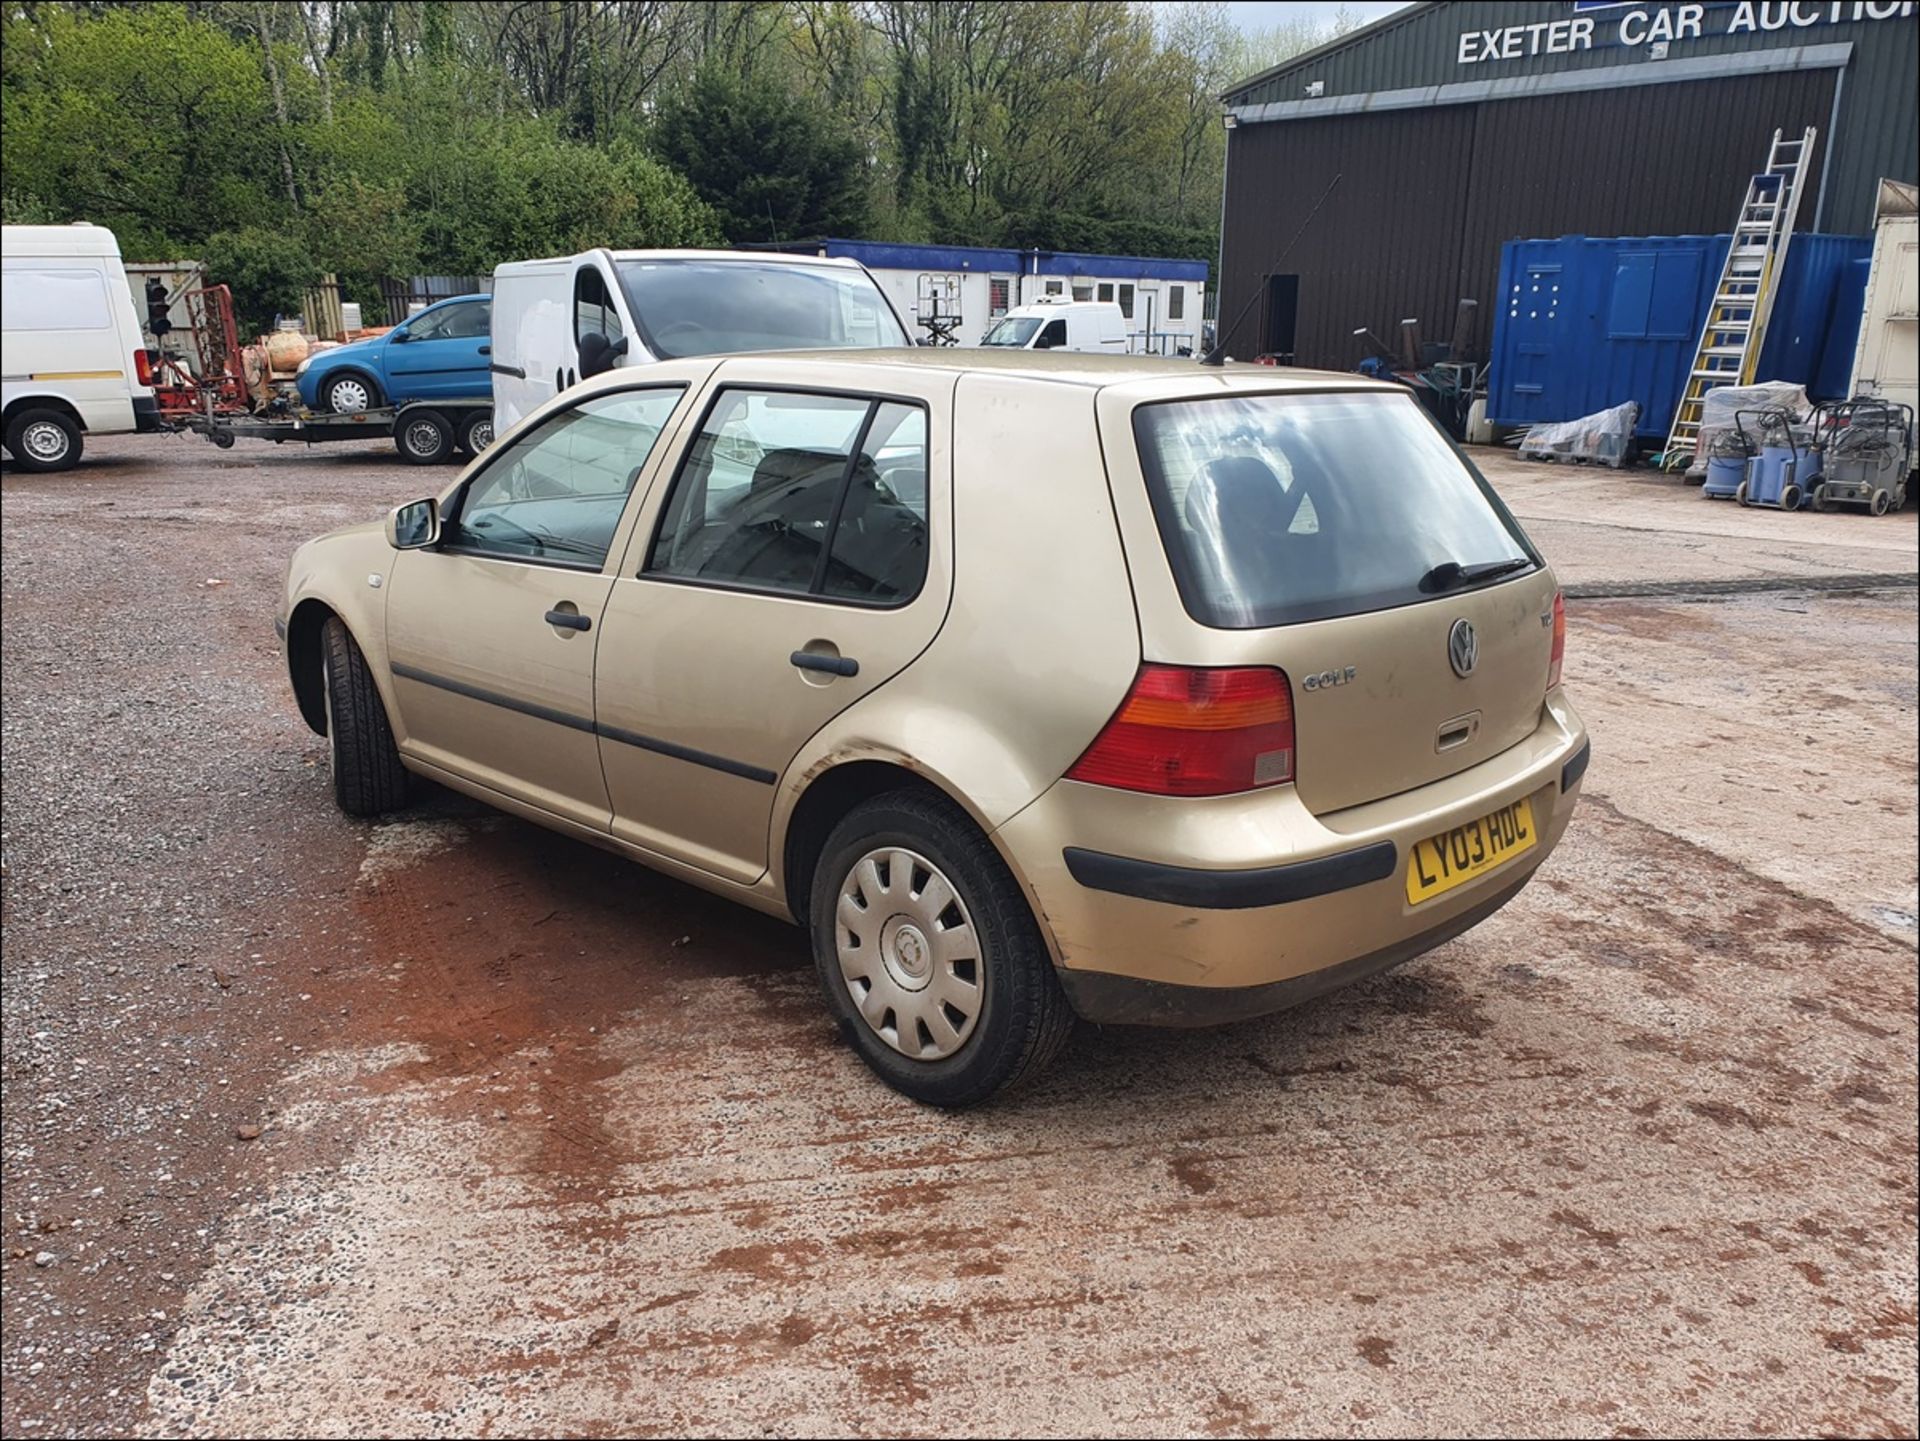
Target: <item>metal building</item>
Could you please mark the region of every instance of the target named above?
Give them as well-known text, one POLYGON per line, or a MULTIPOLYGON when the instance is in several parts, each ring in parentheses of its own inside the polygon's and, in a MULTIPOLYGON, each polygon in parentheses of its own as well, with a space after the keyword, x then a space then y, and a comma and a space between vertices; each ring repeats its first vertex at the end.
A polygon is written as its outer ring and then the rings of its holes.
POLYGON ((1503 242, 1525 237, 1714 234, 1729 230, 1749 177, 1764 165, 1773 131, 1819 130, 1797 226, 1804 231, 1869 234, 1879 179, 1914 180, 1920 171, 1920 39, 1913 0, 1811 0, 1628 4, 1573 0, 1530 4, 1437 0, 1416 4, 1243 82, 1226 93, 1227 154, 1218 309, 1229 354, 1345 369, 1360 359, 1359 326, 1392 340, 1403 318, 1420 318, 1427 340, 1447 338, 1461 298, 1478 300, 1477 348, 1487 349, 1503 242))

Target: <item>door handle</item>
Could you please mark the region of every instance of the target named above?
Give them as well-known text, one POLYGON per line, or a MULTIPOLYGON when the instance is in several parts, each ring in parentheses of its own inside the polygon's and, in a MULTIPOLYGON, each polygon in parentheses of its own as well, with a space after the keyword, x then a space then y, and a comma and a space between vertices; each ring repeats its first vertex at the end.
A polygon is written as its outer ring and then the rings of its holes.
POLYGON ((491 355, 491 345, 483 345, 478 348, 478 353, 482 355, 491 355))
POLYGON ((858 662, 850 657, 820 654, 796 649, 790 656, 790 663, 798 669, 818 671, 845 677, 852 677, 858 674, 859 668, 858 662))
POLYGON ((545 619, 548 624, 560 628, 583 632, 591 629, 592 622, 590 617, 571 610, 550 609, 545 614, 545 619))

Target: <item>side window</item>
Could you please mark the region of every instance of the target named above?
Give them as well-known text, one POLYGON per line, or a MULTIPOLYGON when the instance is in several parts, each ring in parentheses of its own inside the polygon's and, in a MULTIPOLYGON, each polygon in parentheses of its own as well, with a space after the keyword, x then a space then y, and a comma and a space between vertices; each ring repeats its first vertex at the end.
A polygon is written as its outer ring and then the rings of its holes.
POLYGON ((676 387, 606 393, 559 414, 499 451, 470 484, 447 531, 447 546, 518 559, 597 568, 602 564, 630 492, 684 390, 676 387))
POLYGON ((1067 330, 1065 318, 1061 317, 1049 321, 1034 345, 1034 349, 1047 349, 1064 347, 1067 343, 1067 330))
POLYGON ((1102 302, 1112 301, 1114 297, 1114 285, 1109 282, 1100 282, 1097 287, 1097 299, 1102 302))
POLYGON ((443 313, 444 319, 440 333, 442 338, 457 339, 487 338, 490 327, 490 302, 468 302, 448 307, 443 313))
POLYGON ((1118 302, 1122 315, 1129 319, 1133 318, 1135 289, 1133 285, 1123 283, 1118 286, 1118 302))
POLYGON ((458 307, 444 307, 421 313, 407 322, 408 339, 416 341, 445 338, 450 316, 458 307))
POLYGON ((1179 320, 1184 318, 1184 285, 1175 284, 1168 287, 1167 316, 1168 320, 1179 320))
POLYGON ((618 312, 607 289, 604 278, 598 268, 588 265, 578 272, 575 285, 575 346, 589 333, 603 334, 609 341, 617 341, 623 334, 618 312))
POLYGON ((642 574, 722 585, 886 603, 904 600, 917 593, 925 574, 927 547, 927 439, 925 410, 915 405, 837 396, 727 390, 716 401, 686 454, 642 574))

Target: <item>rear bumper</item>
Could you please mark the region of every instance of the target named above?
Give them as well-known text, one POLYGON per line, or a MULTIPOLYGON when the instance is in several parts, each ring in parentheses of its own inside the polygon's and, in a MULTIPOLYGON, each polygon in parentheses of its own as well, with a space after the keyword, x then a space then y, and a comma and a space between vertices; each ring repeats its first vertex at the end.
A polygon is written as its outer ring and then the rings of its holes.
POLYGON ((1438 926, 1375 951, 1298 976, 1252 986, 1214 987, 1174 984, 1097 972, 1060 969, 1057 973, 1073 1007, 1083 1018, 1103 1024, 1173 1027, 1205 1027, 1249 1019, 1288 1009, 1406 962, 1458 936, 1501 908, 1528 883, 1534 872, 1530 870, 1500 890, 1438 926))
POLYGON ((1200 801, 1150 797, 1063 781, 1001 827, 997 835, 1021 876, 1053 948, 1061 982, 1083 1018, 1111 1023, 1210 1024, 1275 1011, 1409 959, 1458 935, 1506 904, 1551 853, 1570 820, 1590 752, 1584 727, 1558 691, 1545 702, 1536 732, 1498 756, 1426 787, 1334 814, 1314 816, 1289 788, 1200 801), (1531 804, 1538 839, 1533 846, 1451 890, 1414 904, 1407 897, 1407 872, 1416 842, 1479 819, 1523 798, 1531 804))
POLYGON ((162 419, 157 398, 151 395, 143 396, 135 395, 131 400, 135 432, 140 433, 158 432, 167 428, 162 419))

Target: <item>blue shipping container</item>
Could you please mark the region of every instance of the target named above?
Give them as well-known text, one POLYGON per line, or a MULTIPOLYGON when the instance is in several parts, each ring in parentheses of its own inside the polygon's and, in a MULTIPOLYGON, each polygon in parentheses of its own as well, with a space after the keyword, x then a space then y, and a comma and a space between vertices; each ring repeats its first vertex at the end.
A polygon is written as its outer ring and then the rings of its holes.
MULTIPOLYGON (((1638 434, 1663 441, 1678 401, 1731 235, 1660 237, 1585 237, 1512 241, 1504 245, 1489 383, 1489 419, 1507 427, 1572 419, 1632 400, 1640 404, 1638 434)), ((1810 234, 1794 236, 1755 378, 1813 385, 1822 378, 1822 358, 1852 349, 1860 320, 1860 304, 1843 302, 1850 265, 1871 256, 1872 238, 1810 234)))

